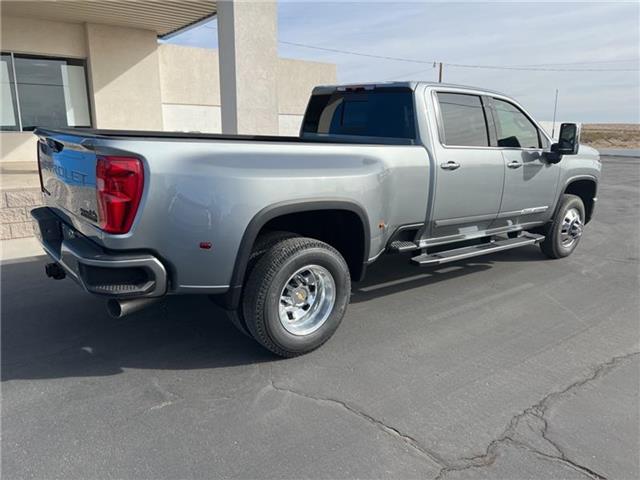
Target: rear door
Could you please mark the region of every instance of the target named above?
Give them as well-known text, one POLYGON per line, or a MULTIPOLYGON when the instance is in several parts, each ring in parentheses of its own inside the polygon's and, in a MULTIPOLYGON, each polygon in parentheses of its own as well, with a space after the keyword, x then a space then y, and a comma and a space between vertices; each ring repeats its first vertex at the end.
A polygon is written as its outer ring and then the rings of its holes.
POLYGON ((504 179, 504 163, 501 151, 492 146, 491 136, 494 128, 488 124, 492 119, 485 107, 483 97, 479 95, 446 91, 437 92, 435 101, 439 141, 434 144, 436 163, 435 195, 431 218, 431 236, 440 238, 472 236, 487 229, 496 218, 499 211, 504 179))
POLYGON ((549 141, 533 122, 519 107, 505 99, 491 98, 491 111, 495 121, 497 142, 503 156, 505 165, 505 182, 502 203, 495 227, 518 225, 526 225, 539 222, 547 219, 555 197, 560 173, 560 165, 548 163, 543 156, 543 150, 549 146, 549 141))

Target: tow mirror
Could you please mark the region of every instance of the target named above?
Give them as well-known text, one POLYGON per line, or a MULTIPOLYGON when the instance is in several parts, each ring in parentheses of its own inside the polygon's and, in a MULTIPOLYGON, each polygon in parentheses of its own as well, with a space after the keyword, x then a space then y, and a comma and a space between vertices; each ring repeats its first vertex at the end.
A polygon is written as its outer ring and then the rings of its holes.
POLYGON ((559 138, 558 142, 551 145, 550 150, 546 156, 547 160, 551 163, 558 163, 561 159, 563 155, 575 155, 578 153, 580 136, 580 129, 578 125, 574 123, 562 123, 560 129, 559 138))
POLYGON ((559 141, 556 145, 558 145, 558 150, 557 151, 563 155, 574 155, 578 153, 580 134, 580 130, 578 125, 573 123, 563 123, 560 128, 559 141))

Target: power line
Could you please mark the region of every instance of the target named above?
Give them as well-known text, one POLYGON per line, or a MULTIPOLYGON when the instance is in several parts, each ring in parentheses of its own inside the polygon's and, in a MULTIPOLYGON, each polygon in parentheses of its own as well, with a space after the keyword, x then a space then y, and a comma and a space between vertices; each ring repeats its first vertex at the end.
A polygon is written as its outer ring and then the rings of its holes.
POLYGON ((578 68, 532 67, 503 66, 497 65, 479 65, 447 63, 445 63, 444 64, 451 67, 483 69, 509 70, 528 71, 545 71, 568 72, 640 72, 640 69, 609 69, 602 68, 598 69, 592 68, 578 68))
POLYGON ((279 41, 279 43, 289 45, 306 48, 319 50, 337 53, 347 54, 372 58, 400 61, 413 63, 426 64, 431 64, 435 62, 435 60, 430 61, 413 59, 398 57, 379 55, 363 53, 331 48, 321 47, 310 45, 293 42, 279 41))
POLYGON ((573 62, 550 63, 532 64, 525 64, 513 65, 511 66, 526 67, 549 66, 562 65, 579 65, 602 64, 630 63, 636 63, 640 62, 640 58, 633 59, 606 60, 595 61, 573 62))
MULTIPOLYGON (((461 64, 455 63, 441 62, 447 66, 462 68, 508 70, 533 71, 565 71, 588 72, 618 72, 629 71, 636 72, 640 71, 639 69, 580 68, 561 68, 547 67, 543 64, 536 66, 529 66, 487 65, 461 64)), ((391 56, 371 54, 340 49, 322 47, 294 42, 280 41, 279 43, 293 46, 337 53, 380 59, 406 62, 419 64, 432 65, 435 63, 441 63, 434 60, 422 60, 391 56)), ((566 64, 556 64, 559 65, 571 65, 571 62, 566 64)), ((586 63, 574 63, 577 64, 588 64, 586 63)), ((610 61, 602 61, 605 63, 610 61)))
MULTIPOLYGON (((595 65, 606 64, 629 63, 639 62, 640 59, 608 60, 576 62, 511 65, 489 65, 461 64, 445 62, 439 62, 435 60, 423 60, 391 56, 371 54, 327 47, 323 47, 295 42, 281 41, 277 43, 293 46, 335 53, 345 54, 364 57, 429 65, 440 63, 447 66, 462 68, 505 70, 528 71, 547 71, 570 72, 640 72, 640 69, 630 68, 554 68, 569 65, 595 65)), ((202 25, 206 29, 216 30, 218 28, 206 25, 202 25)), ((414 73, 421 73, 429 69, 425 69, 414 73)))

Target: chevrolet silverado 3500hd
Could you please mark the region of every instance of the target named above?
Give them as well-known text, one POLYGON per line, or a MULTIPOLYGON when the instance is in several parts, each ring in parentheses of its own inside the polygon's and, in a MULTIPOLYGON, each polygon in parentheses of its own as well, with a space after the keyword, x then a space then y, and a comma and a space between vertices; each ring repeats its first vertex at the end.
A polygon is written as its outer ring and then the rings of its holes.
POLYGON ((593 213, 601 167, 598 152, 579 143, 579 130, 576 124, 563 124, 556 144, 516 101, 496 92, 459 86, 418 82, 398 82, 366 85, 326 86, 314 88, 298 137, 281 137, 157 132, 38 128, 38 161, 45 206, 34 210, 39 239, 53 261, 45 269, 52 278, 72 277, 88 292, 106 297, 111 315, 123 316, 170 294, 207 294, 228 311, 235 325, 277 355, 293 357, 321 346, 337 329, 349 303, 351 282, 363 279, 366 267, 384 254, 408 252, 412 265, 429 266, 537 243, 551 259, 571 255, 593 213))

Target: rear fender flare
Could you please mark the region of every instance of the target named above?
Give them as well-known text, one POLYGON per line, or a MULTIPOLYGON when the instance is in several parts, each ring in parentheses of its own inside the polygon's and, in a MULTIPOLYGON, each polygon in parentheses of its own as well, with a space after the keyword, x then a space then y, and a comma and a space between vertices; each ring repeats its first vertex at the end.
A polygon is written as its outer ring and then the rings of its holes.
POLYGON ((252 247, 261 229, 272 219, 288 214, 322 210, 339 210, 348 211, 356 214, 362 223, 364 234, 363 257, 362 261, 363 269, 369 256, 370 246, 370 226, 368 216, 363 206, 353 200, 335 199, 311 199, 280 202, 266 207, 261 210, 251 219, 244 232, 238 251, 228 293, 223 303, 226 309, 235 310, 240 304, 242 287, 252 247))

